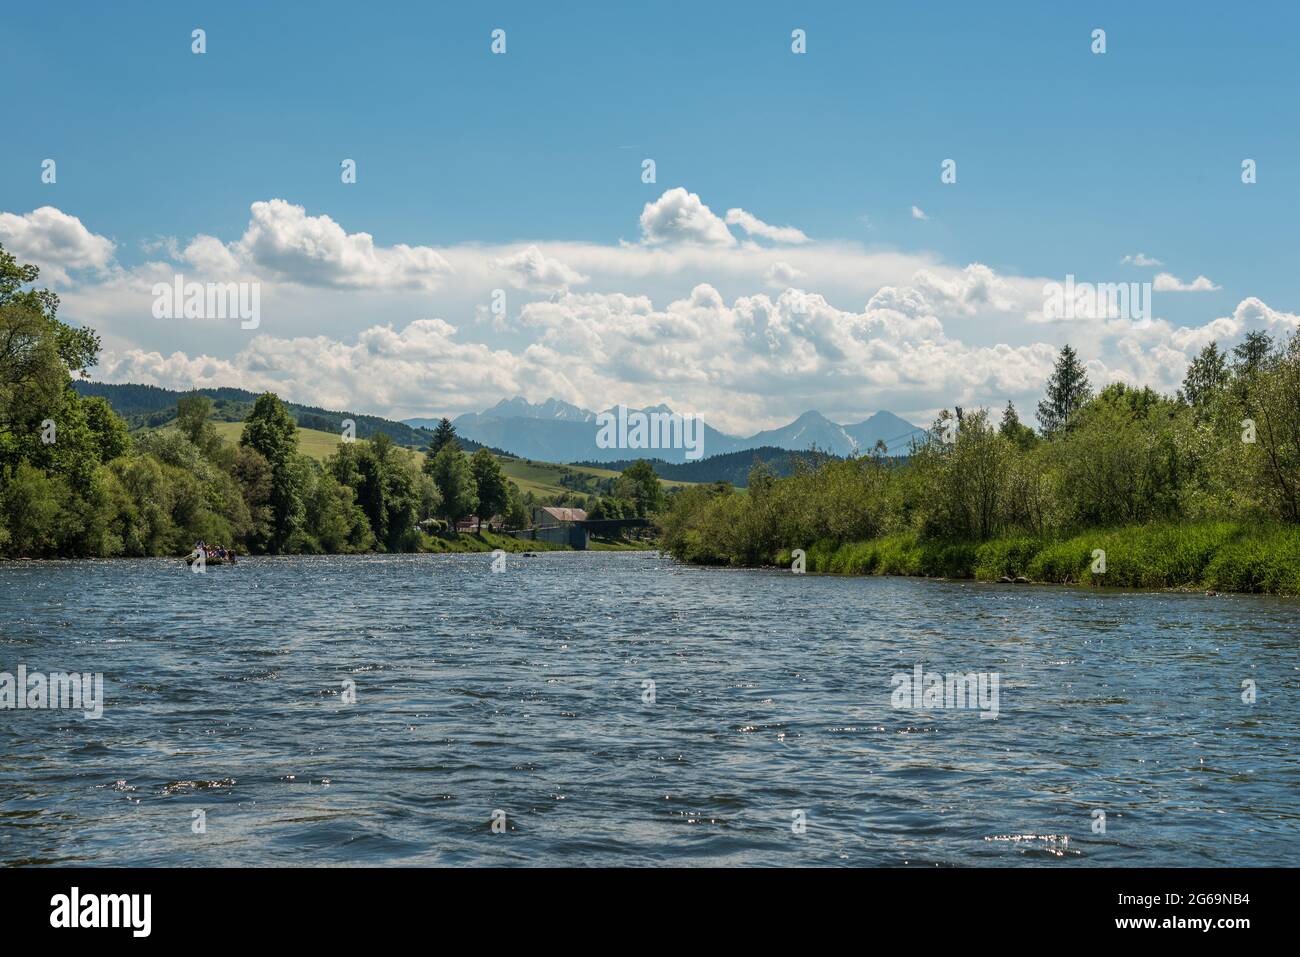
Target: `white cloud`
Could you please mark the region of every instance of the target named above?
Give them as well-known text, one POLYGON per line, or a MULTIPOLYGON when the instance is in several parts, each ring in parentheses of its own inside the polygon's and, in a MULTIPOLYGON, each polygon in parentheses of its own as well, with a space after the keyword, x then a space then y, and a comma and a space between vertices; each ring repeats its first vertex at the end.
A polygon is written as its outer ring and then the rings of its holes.
POLYGON ((963 315, 972 315, 985 310, 1008 312, 1023 308, 1019 294, 1008 281, 983 264, 973 263, 959 271, 952 271, 946 276, 941 276, 930 270, 919 270, 912 279, 926 295, 943 305, 946 311, 963 315))
POLYGON ((800 244, 809 242, 809 237, 799 229, 790 226, 780 227, 771 225, 759 219, 741 208, 732 208, 727 211, 725 220, 727 224, 738 225, 749 235, 770 240, 777 243, 790 244, 800 244))
POLYGON ((565 290, 570 286, 587 282, 588 278, 557 259, 548 257, 534 244, 513 255, 495 261, 494 266, 510 275, 509 281, 519 288, 545 293, 552 293, 565 290))
MULTIPOLYGON (((1099 386, 1111 381, 1140 382, 1170 392, 1179 385, 1189 358, 1212 338, 1227 348, 1249 329, 1294 330, 1297 317, 1245 298, 1232 314, 1209 320, 1086 318, 1073 326, 1042 322, 1044 278, 999 273, 979 262, 956 267, 930 255, 823 239, 784 245, 737 240, 697 195, 675 188, 645 207, 641 243, 528 240, 503 245, 376 246, 373 239, 280 200, 254 204, 249 228, 231 242, 203 233, 150 247, 166 259, 123 268, 112 259, 112 243, 87 233, 89 253, 61 257, 100 270, 65 293, 63 317, 92 324, 105 338, 102 378, 189 388, 197 384, 271 389, 297 401, 392 416, 481 410, 506 395, 552 396, 588 407, 667 404, 705 413, 718 428, 742 433, 782 423, 811 407, 844 421, 884 407, 922 423, 935 409, 955 405, 1033 408, 1061 343, 1076 345, 1099 386), (262 283, 262 326, 251 336, 232 323, 155 320, 150 287, 179 271, 202 281, 257 279, 262 283), (519 290, 507 315, 476 323, 495 289, 508 281, 519 290)), ((0 222, 31 249, 32 218, 8 214, 0 222)), ((1189 313, 1196 303, 1168 296, 1157 304, 1189 313)), ((45 221, 81 225, 74 217, 49 209, 45 221)))
MULTIPOLYGON (((705 413, 712 425, 739 434, 781 423, 810 407, 846 421, 869 410, 888 408, 921 421, 940 407, 1033 403, 1051 370, 1059 344, 1044 342, 973 344, 954 337, 945 327, 940 310, 964 318, 963 292, 1002 281, 971 266, 966 285, 950 282, 940 302, 918 286, 883 286, 860 311, 838 309, 819 294, 789 289, 776 296, 761 293, 728 300, 706 282, 662 306, 639 294, 583 292, 526 303, 512 326, 519 341, 511 347, 466 341, 454 326, 440 319, 417 320, 401 328, 374 324, 352 337, 255 335, 229 360, 203 353, 161 352, 133 348, 107 351, 98 373, 108 381, 144 382, 177 388, 221 385, 272 390, 297 401, 397 416, 478 411, 505 395, 554 396, 596 409, 615 404, 668 404, 705 413)), ((1079 345, 1097 387, 1112 381, 1139 382, 1170 391, 1178 386, 1190 358, 1212 338, 1226 348, 1251 328, 1264 328, 1281 335, 1300 327, 1300 318, 1248 298, 1230 315, 1191 328, 1158 321, 1099 320, 1079 345)))
POLYGON ((416 320, 397 332, 390 326, 370 326, 349 343, 323 336, 286 338, 257 334, 229 361, 206 355, 191 356, 179 351, 168 355, 140 349, 106 352, 98 369, 105 381, 134 382, 173 388, 236 386, 258 391, 271 389, 287 399, 332 408, 428 409, 432 396, 457 396, 453 401, 463 409, 491 404, 504 395, 519 393, 523 388, 517 370, 531 364, 543 389, 550 385, 544 371, 529 360, 479 344, 458 342, 455 328, 440 320, 416 320))
POLYGON ((434 289, 452 268, 440 253, 429 247, 400 244, 388 247, 377 246, 369 233, 348 233, 328 215, 308 216, 304 208, 280 199, 252 203, 250 221, 242 238, 229 249, 236 258, 260 272, 305 285, 356 289, 377 288, 434 289))
POLYGON ((677 187, 665 191, 657 201, 646 203, 640 218, 640 223, 644 240, 650 244, 678 242, 723 246, 736 245, 736 240, 724 222, 703 203, 698 194, 677 187))
POLYGON ((215 237, 199 234, 181 252, 173 257, 184 261, 196 269, 203 275, 224 278, 236 275, 240 272, 240 265, 228 247, 215 237))
POLYGON ((0 213, 0 244, 21 262, 34 264, 41 268, 41 280, 57 284, 72 283, 69 270, 105 270, 113 258, 115 243, 107 238, 90 232, 79 219, 51 206, 44 206, 26 214, 0 213))
POLYGON ((1189 292, 1218 291, 1221 287, 1216 285, 1204 275, 1199 275, 1189 283, 1185 283, 1170 273, 1163 272, 1156 275, 1153 282, 1153 290, 1164 292, 1189 292))
POLYGON ((1125 255, 1121 261, 1121 265, 1132 265, 1140 267, 1158 267, 1164 265, 1162 261, 1139 252, 1140 253, 1125 255))
POLYGON ((140 248, 145 252, 151 255, 162 253, 172 259, 179 259, 181 255, 178 238, 172 236, 159 236, 152 240, 145 240, 140 242, 140 248))
POLYGON ((764 271, 763 278, 768 285, 778 288, 786 287, 807 275, 786 261, 782 260, 773 263, 764 271))
POLYGON ((918 220, 928 220, 929 218, 927 214, 917 206, 913 205, 911 208, 911 214, 913 219, 918 220))

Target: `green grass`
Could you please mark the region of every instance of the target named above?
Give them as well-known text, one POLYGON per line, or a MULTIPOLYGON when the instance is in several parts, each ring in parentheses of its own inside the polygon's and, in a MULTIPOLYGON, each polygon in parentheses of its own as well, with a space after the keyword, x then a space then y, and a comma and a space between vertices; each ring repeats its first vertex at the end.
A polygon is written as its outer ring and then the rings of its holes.
MULTIPOLYGON (((335 433, 303 428, 297 428, 298 447, 301 452, 311 458, 322 461, 330 456, 341 442, 341 435, 335 433)), ((238 444, 242 435, 244 423, 213 421, 212 424, 220 438, 232 444, 238 444)))
MULTIPOLYGON (((847 543, 819 542, 806 549, 809 573, 903 575, 986 580, 1022 576, 1038 582, 1153 589, 1211 589, 1222 591, 1300 595, 1300 527, 1218 522, 1197 523, 1135 526, 1086 532, 1063 538, 1008 537, 980 543, 925 541, 915 534, 900 534, 870 541, 847 543), (1105 572, 1091 571, 1099 551, 1104 552, 1105 572)), ((777 565, 789 567, 793 558, 788 548, 776 556, 777 565)))
MULTIPOLYGON (((560 481, 565 472, 575 473, 590 482, 588 491, 594 491, 594 481, 618 477, 621 473, 617 471, 595 467, 562 465, 512 457, 497 456, 504 472, 525 492, 532 491, 539 496, 559 494, 573 490, 561 485, 560 481)), ((659 479, 662 488, 684 487, 693 483, 659 479)))
POLYGON ((590 537, 588 549, 592 551, 650 551, 657 550, 660 546, 656 543, 590 537))
MULTIPOLYGON (((444 535, 425 536, 424 551, 438 553, 469 552, 488 552, 498 548, 508 552, 516 553, 528 551, 571 551, 570 546, 538 541, 519 539, 508 536, 485 532, 479 534, 466 532, 456 536, 444 535)), ((657 549, 659 545, 651 543, 592 538, 588 548, 593 551, 644 551, 657 549)))
MULTIPOLYGON (((547 497, 575 491, 560 484, 561 477, 564 473, 561 466, 548 463, 543 463, 530 460, 498 456, 498 460, 507 476, 524 492, 532 491, 540 497, 547 497)), ((594 484, 594 480, 614 476, 619 474, 602 470, 572 469, 594 484)))
POLYGON ((571 550, 566 546, 540 541, 523 540, 507 536, 485 532, 479 533, 464 533, 457 535, 433 535, 425 536, 425 552, 444 553, 489 552, 499 548, 504 551, 514 553, 530 551, 564 551, 571 550))

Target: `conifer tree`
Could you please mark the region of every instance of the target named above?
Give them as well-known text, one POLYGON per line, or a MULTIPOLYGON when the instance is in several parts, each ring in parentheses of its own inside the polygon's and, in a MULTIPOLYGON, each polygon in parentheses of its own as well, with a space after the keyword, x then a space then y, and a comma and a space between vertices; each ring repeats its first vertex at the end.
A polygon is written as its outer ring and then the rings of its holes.
POLYGON ((1092 391, 1085 368, 1072 347, 1068 344, 1062 347, 1052 374, 1048 381, 1045 398, 1038 405, 1037 414, 1042 433, 1046 436, 1051 436, 1065 427, 1070 419, 1092 396, 1092 391))

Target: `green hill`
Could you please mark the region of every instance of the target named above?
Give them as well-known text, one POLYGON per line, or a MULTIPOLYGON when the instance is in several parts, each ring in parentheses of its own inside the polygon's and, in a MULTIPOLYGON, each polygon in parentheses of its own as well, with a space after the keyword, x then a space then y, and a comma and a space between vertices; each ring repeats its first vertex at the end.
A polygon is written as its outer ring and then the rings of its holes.
MULTIPOLYGON (((74 388, 82 395, 104 397, 132 430, 164 426, 175 418, 177 400, 189 393, 146 385, 75 381, 74 388)), ((284 405, 300 427, 330 433, 341 434, 343 420, 350 419, 355 423, 356 437, 365 440, 381 432, 389 435, 397 444, 412 448, 427 447, 433 431, 407 425, 377 416, 345 411, 336 411, 285 401, 284 405)), ((239 423, 246 417, 257 397, 257 393, 234 388, 193 389, 213 401, 213 419, 219 422, 239 423)), ((479 443, 461 437, 461 447, 471 453, 483 446, 479 443)))
MULTIPOLYGON (((618 471, 592 467, 580 467, 526 460, 494 452, 506 475, 524 492, 532 491, 541 498, 572 492, 596 495, 621 475, 618 471)), ((299 449, 306 455, 319 460, 325 460, 342 441, 339 433, 300 427, 298 431, 299 449)), ((214 421, 215 430, 223 440, 238 444, 244 423, 232 421, 214 421)), ((677 481, 660 480, 664 488, 691 484, 677 481)), ((421 459, 425 453, 417 452, 421 459)))

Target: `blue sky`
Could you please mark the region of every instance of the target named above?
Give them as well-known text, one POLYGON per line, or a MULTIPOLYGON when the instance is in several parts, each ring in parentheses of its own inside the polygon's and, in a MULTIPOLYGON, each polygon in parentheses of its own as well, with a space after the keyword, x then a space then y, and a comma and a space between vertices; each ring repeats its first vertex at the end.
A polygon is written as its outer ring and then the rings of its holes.
MULTIPOLYGON (((1218 290, 1164 296, 1156 313, 1177 326, 1200 326, 1252 296, 1289 315, 1299 307, 1293 238, 1300 184, 1295 5, 1239 7, 1177 4, 930 4, 467 4, 457 10, 426 3, 235 4, 26 5, 7 10, 0 78, 22 110, 0 153, 0 210, 17 216, 51 205, 114 244, 113 264, 128 271, 152 260, 144 241, 209 235, 234 243, 249 225, 251 203, 279 198, 387 246, 503 248, 512 243, 638 243, 643 206, 682 186, 718 213, 738 207, 822 241, 926 257, 958 269, 976 262, 1007 276, 1151 280, 1119 260, 1142 251, 1185 282, 1204 274, 1218 290), (338 164, 344 156, 358 161, 358 183, 341 185, 338 164), (939 163, 949 157, 958 162, 957 184, 940 184, 939 163), (507 30, 507 55, 489 53, 489 32, 507 30), (790 53, 790 30, 807 30, 808 53, 790 53), (190 53, 190 30, 206 29, 208 53, 190 53), (58 183, 40 183, 40 161, 58 161, 58 183), (1258 162, 1258 183, 1241 184, 1242 159, 1258 162), (640 163, 654 158, 659 182, 641 183, 640 163), (1106 29, 1107 53, 1092 54, 1090 32, 1106 29)), ((522 350, 520 330, 470 328, 451 281, 408 314, 368 315, 398 326, 436 311, 468 340, 522 350)), ((165 333, 155 341, 125 322, 115 349, 192 349, 203 339, 165 333)), ((623 287, 662 306, 708 277, 701 267, 675 288, 623 287)), ((781 419, 781 404, 754 403, 753 422, 781 419)), ((204 354, 227 359, 248 343, 232 339, 223 350, 203 341, 204 354)), ((837 309, 862 309, 846 291, 837 309)), ((517 381, 529 393, 548 384, 517 381)))

